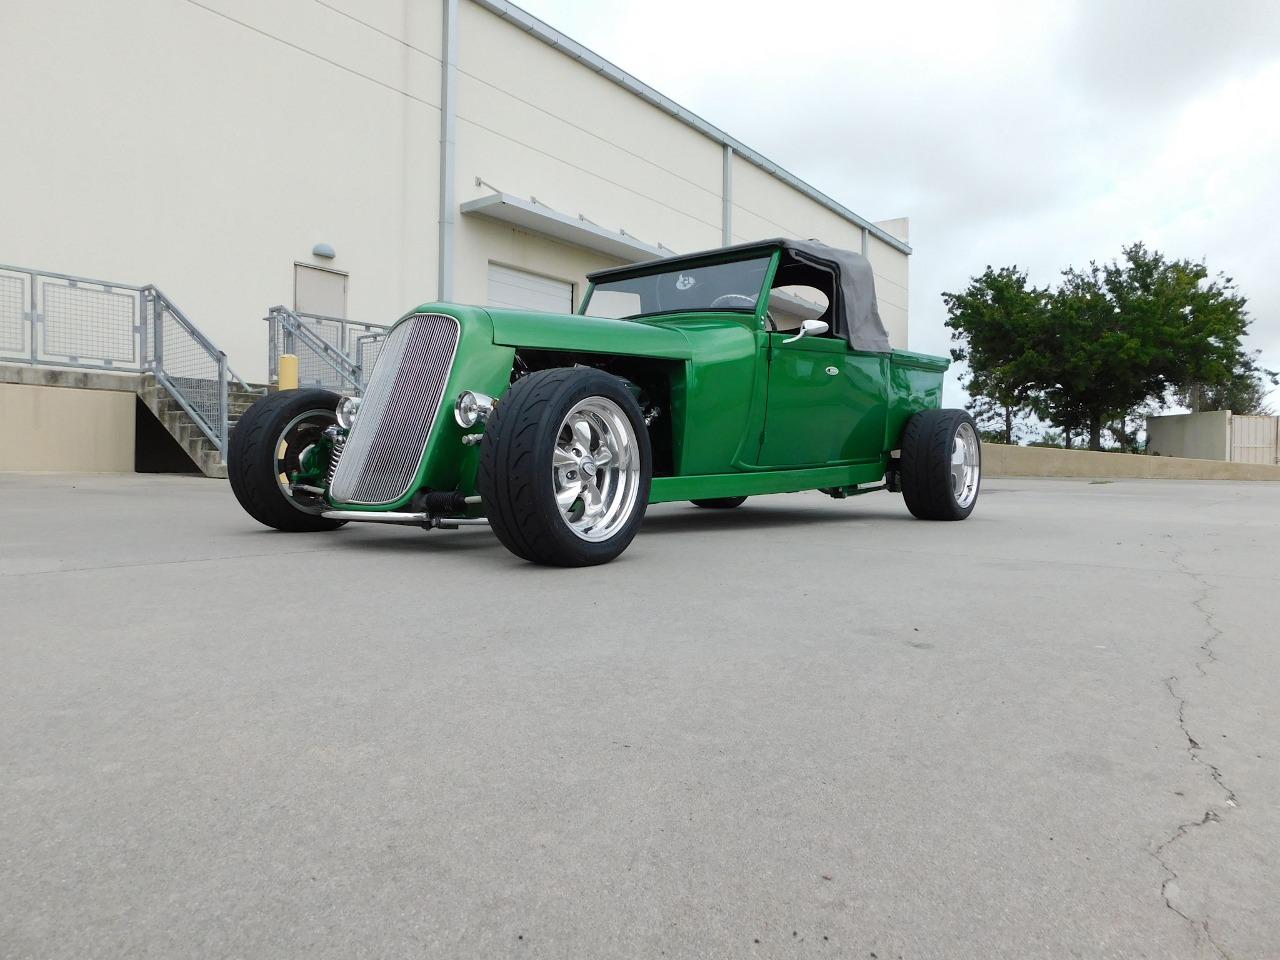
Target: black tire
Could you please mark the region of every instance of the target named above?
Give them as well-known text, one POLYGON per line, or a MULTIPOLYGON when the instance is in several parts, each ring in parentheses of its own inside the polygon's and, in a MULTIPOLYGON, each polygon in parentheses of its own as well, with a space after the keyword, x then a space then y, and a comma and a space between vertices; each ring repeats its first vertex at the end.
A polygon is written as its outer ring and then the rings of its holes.
POLYGON ((487 423, 482 439, 477 484, 490 525, 501 542, 513 553, 526 560, 545 565, 569 567, 596 565, 615 559, 629 545, 638 530, 647 507, 652 467, 650 442, 641 409, 627 386, 619 378, 591 368, 577 367, 538 371, 517 381, 501 399, 487 423), (638 487, 630 514, 615 533, 601 541, 584 540, 572 531, 555 501, 552 456, 565 418, 579 402, 594 397, 608 399, 621 409, 635 435, 639 466, 638 487))
POLYGON ((981 442, 972 417, 964 410, 928 410, 912 415, 904 430, 901 442, 900 482, 907 507, 916 518, 931 520, 962 520, 969 516, 976 504, 981 484, 981 442), (952 460, 958 437, 964 429, 973 442, 977 461, 977 472, 971 491, 965 483, 958 495, 952 473, 952 460))
POLYGON ((733 509, 743 504, 748 499, 745 495, 736 497, 729 497, 702 499, 698 499, 690 501, 693 505, 701 508, 722 510, 733 509))
POLYGON ((233 493, 247 513, 262 524, 285 532, 308 532, 331 531, 344 525, 344 521, 328 520, 318 514, 327 508, 322 499, 295 500, 283 490, 278 479, 277 452, 285 431, 295 419, 312 411, 328 412, 332 421, 340 396, 323 389, 299 389, 270 394, 252 405, 239 420, 231 434, 228 453, 228 475, 233 493))

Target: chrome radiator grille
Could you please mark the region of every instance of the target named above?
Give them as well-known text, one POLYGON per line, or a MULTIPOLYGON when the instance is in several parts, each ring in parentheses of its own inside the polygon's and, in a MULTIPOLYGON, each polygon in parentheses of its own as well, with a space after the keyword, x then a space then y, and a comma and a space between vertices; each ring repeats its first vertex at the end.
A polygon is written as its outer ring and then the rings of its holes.
POLYGON ((412 317, 396 326, 389 335, 377 359, 355 423, 345 442, 330 489, 331 500, 344 503, 383 504, 395 501, 408 492, 418 471, 432 426, 436 420, 456 350, 460 330, 456 318, 431 314, 412 317))

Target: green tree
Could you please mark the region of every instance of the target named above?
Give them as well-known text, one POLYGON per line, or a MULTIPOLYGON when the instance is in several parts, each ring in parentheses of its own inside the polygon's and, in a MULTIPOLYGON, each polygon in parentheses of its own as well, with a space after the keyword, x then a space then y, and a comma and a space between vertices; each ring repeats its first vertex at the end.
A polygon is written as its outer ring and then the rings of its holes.
POLYGON ((949 316, 946 325, 952 330, 952 359, 967 363, 970 371, 964 384, 972 399, 969 407, 987 437, 1009 444, 1015 443, 1018 418, 1027 410, 1034 395, 1038 358, 1033 345, 1043 336, 1046 323, 1046 292, 1027 285, 1027 276, 1015 266, 996 269, 988 266, 982 275, 972 278, 964 292, 942 294, 949 316))
POLYGON ((983 441, 1011 445, 1018 443, 1026 433, 1022 411, 999 403, 991 398, 983 396, 975 396, 966 404, 966 408, 973 417, 983 441))
POLYGON ((1164 364, 1159 355, 1165 349, 1153 327, 1150 309, 1136 309, 1136 298, 1130 296, 1132 315, 1124 313, 1117 302, 1116 283, 1125 279, 1123 275, 1094 263, 1085 271, 1067 268, 1057 289, 1050 297, 1048 331, 1037 352, 1040 363, 1034 406, 1037 414, 1062 429, 1068 437, 1081 432, 1087 436, 1089 449, 1100 450, 1104 426, 1163 390, 1164 364))
POLYGON ((969 393, 1015 409, 1029 409, 1058 428, 1068 447, 1075 435, 1087 436, 1089 449, 1101 450, 1104 431, 1112 432, 1122 449, 1134 448, 1136 431, 1129 431, 1125 421, 1146 405, 1163 405, 1169 396, 1184 392, 1198 407, 1207 391, 1225 388, 1246 373, 1260 373, 1240 345, 1249 325, 1246 303, 1229 277, 1210 278, 1205 264, 1186 260, 1171 260, 1139 243, 1123 249, 1121 258, 1106 265, 1091 263, 1086 270, 1066 269, 1056 291, 1032 289, 1017 268, 988 269, 962 294, 944 294, 954 341, 952 356, 970 365, 969 393))
POLYGON ((1177 401, 1194 412, 1218 410, 1230 410, 1238 414, 1253 415, 1272 415, 1273 411, 1266 402, 1269 392, 1280 380, 1280 374, 1258 366, 1259 351, 1248 353, 1242 351, 1230 378, 1226 382, 1208 386, 1197 384, 1190 389, 1179 390, 1176 394, 1177 401))

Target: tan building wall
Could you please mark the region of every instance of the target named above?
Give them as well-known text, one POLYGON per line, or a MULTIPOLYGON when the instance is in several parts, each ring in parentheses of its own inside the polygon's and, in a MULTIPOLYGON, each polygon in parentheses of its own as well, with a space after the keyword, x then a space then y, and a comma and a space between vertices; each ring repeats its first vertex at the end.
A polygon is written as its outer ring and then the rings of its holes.
MULTIPOLYGON (((124 4, 6 0, 0 40, 0 88, 22 92, 6 100, 5 128, 37 148, 0 151, 0 262, 127 283, 156 283, 223 350, 241 375, 260 381, 266 374, 266 307, 293 303, 294 261, 348 272, 348 317, 385 323, 438 293, 443 0, 201 0, 138 0, 124 4), (311 256, 319 242, 333 245, 336 259, 311 256)), ((458 0, 453 298, 485 304, 489 261, 584 285, 587 271, 617 264, 617 258, 457 211, 460 204, 501 190, 680 253, 719 246, 723 240, 724 145, 471 0, 458 0)), ((797 188, 737 155, 732 164, 732 240, 796 235, 860 250, 862 229, 797 188)), ((868 250, 879 278, 882 309, 895 346, 907 347, 906 254, 872 238, 868 250)))
POLYGON ((133 472, 135 461, 135 420, 136 396, 135 392, 0 382, 0 471, 81 472, 133 472))
POLYGON ((1158 416, 1149 417, 1147 421, 1147 453, 1163 456, 1211 460, 1230 460, 1231 411, 1214 411, 1205 413, 1158 416))
POLYGON ((202 0, 212 11, 181 0, 133 0, 123 2, 4 0, 0 41, 0 89, 5 90, 6 140, 26 147, 0 151, 0 262, 135 284, 154 282, 225 352, 240 374, 259 381, 266 373, 266 307, 292 303, 295 260, 350 272, 349 314, 358 318, 392 319, 409 304, 435 297, 441 16, 439 3, 341 0, 324 5, 304 0, 202 0), (323 240, 338 250, 336 262, 311 257, 312 247, 323 240), (340 10, 393 34, 385 37, 340 10))

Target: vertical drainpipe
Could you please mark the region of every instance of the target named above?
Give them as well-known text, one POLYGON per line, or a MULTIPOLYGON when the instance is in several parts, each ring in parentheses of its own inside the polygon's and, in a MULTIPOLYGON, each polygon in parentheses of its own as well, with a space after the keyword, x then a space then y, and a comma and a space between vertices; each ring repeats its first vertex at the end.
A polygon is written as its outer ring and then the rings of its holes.
POLYGON ((868 255, 869 243, 869 232, 866 227, 861 227, 861 253, 864 257, 868 255))
POLYGON ((732 172, 734 152, 731 146, 726 143, 723 147, 722 188, 722 246, 732 246, 732 189, 733 183, 732 172))
POLYGON ((443 0, 443 43, 442 56, 439 177, 438 300, 447 302, 453 299, 453 243, 455 208, 454 196, 456 140, 456 93, 458 37, 458 0, 443 0))

